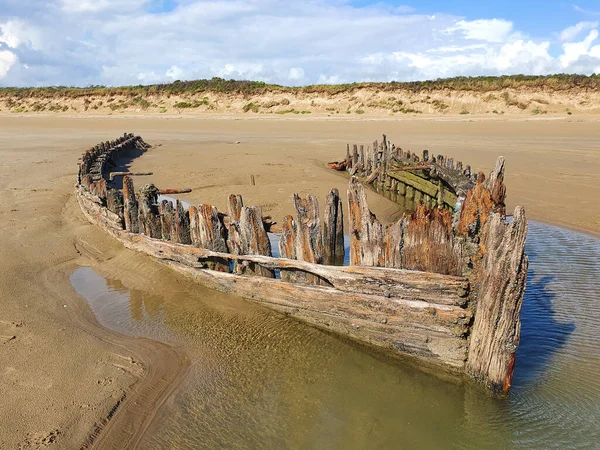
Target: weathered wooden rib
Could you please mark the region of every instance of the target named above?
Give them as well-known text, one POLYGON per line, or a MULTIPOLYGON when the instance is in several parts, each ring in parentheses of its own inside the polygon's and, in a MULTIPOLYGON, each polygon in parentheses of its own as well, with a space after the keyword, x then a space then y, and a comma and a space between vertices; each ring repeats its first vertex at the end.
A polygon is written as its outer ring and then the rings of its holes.
POLYGON ((103 219, 99 212, 102 208, 90 199, 78 193, 79 203, 88 219, 130 248, 173 263, 174 268, 220 291, 234 293, 285 310, 293 316, 297 312, 312 324, 330 329, 345 329, 349 336, 391 350, 405 348, 406 355, 427 359, 428 363, 454 371, 463 367, 466 356, 466 336, 473 313, 457 305, 464 303, 465 278, 392 269, 354 266, 348 267, 318 265, 307 262, 274 257, 222 253, 152 238, 142 234, 130 233, 103 219), (270 278, 225 273, 207 269, 207 262, 224 260, 250 263, 267 270, 279 269, 306 273, 327 281, 330 286, 312 286, 292 283, 270 278), (369 337, 371 330, 377 330, 376 336, 369 337))
MULTIPOLYGON (((344 244, 343 215, 341 198, 337 189, 332 189, 329 193, 326 198, 323 227, 324 264, 333 265, 343 265, 345 253, 344 244)), ((363 150, 361 145, 361 152, 363 150)))
POLYGON ((432 157, 424 150, 422 159, 389 143, 386 137, 366 149, 362 146, 347 147, 346 159, 339 164, 358 177, 351 177, 348 194, 351 267, 334 266, 344 257, 342 207, 338 191, 332 190, 326 199, 323 229, 316 197, 293 197, 298 219, 284 217, 279 248, 282 258, 273 258, 265 226, 270 227, 271 219, 262 217, 261 208, 244 206, 241 196, 229 197, 228 224, 215 207, 208 205, 191 206, 186 212, 181 202, 157 201, 160 190, 153 185, 144 185, 136 194, 130 174, 123 177, 123 192, 106 184, 109 168, 119 153, 149 148, 140 138, 127 134, 119 140, 92 148, 80 160, 76 195, 86 217, 131 249, 150 254, 209 287, 243 296, 321 328, 382 348, 394 354, 416 358, 421 364, 472 377, 498 393, 510 389, 520 328, 519 314, 525 287, 527 260, 524 250, 527 223, 522 208, 517 208, 512 222, 507 224, 505 212, 504 159, 500 158, 487 181, 481 173, 473 178, 470 167, 445 156, 432 157), (369 210, 365 191, 359 180, 376 183, 377 188, 416 201, 415 211, 392 224, 382 224, 369 210), (393 174, 407 174, 411 176, 397 179, 393 174))

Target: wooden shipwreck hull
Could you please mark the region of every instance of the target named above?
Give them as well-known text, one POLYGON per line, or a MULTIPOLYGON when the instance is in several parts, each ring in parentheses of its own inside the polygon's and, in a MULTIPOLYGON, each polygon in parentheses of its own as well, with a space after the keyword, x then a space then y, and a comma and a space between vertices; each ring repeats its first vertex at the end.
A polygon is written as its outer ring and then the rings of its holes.
MULTIPOLYGON (((293 198, 297 217, 285 216, 279 247, 281 258, 274 258, 267 232, 270 223, 257 206, 246 207, 240 195, 230 195, 227 215, 210 205, 192 206, 186 210, 180 201, 157 200, 163 192, 151 184, 134 189, 133 175, 109 170, 119 158, 136 156, 150 148, 139 136, 127 134, 115 141, 102 143, 84 153, 80 161, 76 196, 86 217, 129 248, 154 256, 208 287, 242 296, 326 330, 385 350, 392 355, 410 357, 426 367, 470 377, 499 393, 509 391, 520 330, 519 316, 525 285, 527 261, 524 248, 527 224, 522 207, 516 209, 512 222, 507 224, 504 209, 504 162, 501 158, 486 183, 482 173, 474 181, 469 173, 456 176, 450 186, 439 180, 435 205, 432 196, 418 200, 415 212, 392 224, 381 224, 368 208, 365 189, 357 177, 351 177, 348 193, 348 221, 350 225, 350 266, 335 265, 344 260, 343 206, 338 192, 334 188, 326 198, 323 224, 320 219, 318 200, 313 196, 293 198), (455 201, 456 211, 449 209, 450 201, 455 201), (464 186, 462 192, 453 186, 464 186)), ((374 145, 377 151, 349 153, 345 161, 331 164, 359 176, 367 183, 389 178, 390 154, 397 154, 384 138, 385 146, 374 145)))

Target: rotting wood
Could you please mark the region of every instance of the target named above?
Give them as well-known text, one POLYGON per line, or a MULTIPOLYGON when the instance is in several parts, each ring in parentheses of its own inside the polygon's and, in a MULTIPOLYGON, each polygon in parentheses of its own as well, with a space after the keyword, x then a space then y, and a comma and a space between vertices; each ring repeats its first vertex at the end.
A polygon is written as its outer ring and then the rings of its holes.
POLYGON ((505 221, 504 158, 500 158, 488 179, 481 173, 472 176, 471 167, 444 155, 430 156, 426 150, 421 158, 390 143, 385 135, 380 145, 376 140, 371 147, 348 145, 346 159, 340 164, 359 178, 351 178, 348 195, 352 263, 362 266, 339 267, 317 263, 332 261, 344 247, 339 194, 333 191, 327 196, 323 229, 321 233, 317 198, 295 199, 299 220, 284 218, 280 249, 281 258, 273 258, 266 230, 276 224, 257 207, 245 207, 240 196, 230 196, 228 226, 217 209, 207 204, 185 210, 181 202, 157 204, 157 193, 172 193, 184 190, 159 190, 153 185, 142 186, 136 195, 130 173, 124 176, 122 192, 110 185, 110 167, 117 167, 116 158, 133 150, 140 154, 150 148, 139 137, 126 134, 121 138, 95 146, 83 155, 79 163, 77 198, 87 218, 130 248, 150 254, 209 286, 244 296, 322 328, 414 358, 425 364, 467 374, 497 392, 506 392, 511 384, 520 326, 519 317, 527 269, 527 258, 523 251, 527 226, 523 210, 517 208, 512 224, 505 221), (370 212, 360 179, 370 182, 393 197, 416 201, 414 213, 385 226, 370 212), (281 280, 274 279, 276 271, 281 273, 281 280), (405 270, 407 266, 427 272, 405 270))
POLYGON ((353 177, 350 182, 348 193, 348 203, 350 234, 350 265, 359 265, 380 267, 385 265, 384 234, 384 229, 382 225, 368 207, 364 188, 357 178, 353 177))
POLYGON ((461 275, 464 271, 460 246, 455 244, 454 235, 452 231, 452 216, 448 210, 435 208, 431 209, 419 204, 416 211, 407 217, 404 231, 401 264, 401 268, 454 275, 461 275))
POLYGON ((191 244, 190 220, 188 211, 185 210, 181 201, 177 198, 176 202, 174 220, 174 228, 173 233, 176 242, 184 244, 191 244))
MULTIPOLYGON (((262 221, 262 210, 257 206, 248 207, 244 205, 241 209, 239 223, 239 233, 241 237, 242 247, 242 254, 247 255, 261 255, 272 256, 270 242, 262 221)), ((255 264, 251 261, 246 260, 249 264, 236 265, 242 274, 250 275, 252 274, 270 278, 274 278, 275 274, 273 270, 262 267, 255 264)))
POLYGON ((131 177, 125 176, 123 180, 123 190, 124 212, 124 221, 126 230, 135 233, 139 233, 138 210, 138 204, 135 193, 133 181, 131 177))
POLYGON ((113 181, 115 177, 120 176, 148 176, 153 175, 153 172, 126 172, 123 171, 119 172, 109 172, 109 181, 113 181))
MULTIPOLYGON (((283 218, 282 232, 279 243, 279 249, 281 258, 296 259, 296 225, 292 216, 288 215, 283 218)), ((281 280, 289 282, 293 282, 297 281, 296 273, 292 271, 281 270, 281 280)))
POLYGON ((526 283, 528 259, 524 252, 527 229, 527 222, 523 207, 517 207, 514 212, 512 222, 508 225, 502 213, 493 213, 485 225, 482 234, 482 245, 485 249, 485 254, 481 263, 476 315, 471 334, 467 365, 467 370, 470 375, 497 392, 506 393, 510 388, 514 371, 516 354, 520 339, 520 314, 526 283))
MULTIPOLYGON (((322 265, 324 261, 324 254, 323 239, 319 214, 319 207, 318 200, 312 194, 303 199, 296 194, 294 196, 294 205, 297 213, 296 226, 296 259, 322 265)), ((317 277, 307 276, 306 281, 318 284, 320 282, 317 277)), ((302 277, 296 277, 299 282, 302 277)))
POLYGON ((138 191, 138 212, 139 232, 154 238, 158 238, 162 237, 160 217, 157 205, 158 193, 158 189, 152 184, 147 184, 140 187, 138 191))
MULTIPOLYGON (((202 203, 198 208, 194 208, 194 233, 193 231, 194 240, 193 244, 201 248, 207 249, 215 252, 228 253, 227 240, 227 231, 220 215, 216 207, 202 203)), ((218 260, 207 262, 207 267, 211 269, 225 272, 229 272, 229 262, 224 259, 220 261, 218 260)))
POLYGON ((177 242, 173 235, 174 225, 174 210, 173 203, 168 200, 164 200, 159 204, 159 209, 161 224, 161 229, 162 239, 177 242))
POLYGON ((170 189, 162 189, 158 191, 159 196, 160 195, 165 195, 180 194, 193 192, 191 188, 179 188, 181 189, 176 188, 172 188, 170 189))
POLYGON ((343 265, 345 253, 344 248, 343 218, 342 203, 338 190, 334 188, 328 194, 326 198, 324 214, 323 231, 324 264, 333 265, 343 265))

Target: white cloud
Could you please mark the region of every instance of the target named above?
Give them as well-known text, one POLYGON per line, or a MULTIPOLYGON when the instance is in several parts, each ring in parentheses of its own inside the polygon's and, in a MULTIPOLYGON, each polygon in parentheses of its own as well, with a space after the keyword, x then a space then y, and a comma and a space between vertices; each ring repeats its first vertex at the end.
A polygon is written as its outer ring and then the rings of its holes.
POLYGON ((173 80, 180 79, 183 73, 183 70, 178 67, 174 65, 173 64, 166 72, 166 76, 172 79, 173 80))
POLYGON ((0 50, 0 80, 7 74, 9 70, 17 61, 16 55, 9 51, 5 50, 0 50))
POLYGON ((25 2, 9 2, 9 9, 0 9, 0 85, 78 85, 101 84, 113 85, 164 82, 181 79, 221 77, 259 80, 282 84, 332 83, 361 81, 418 80, 461 75, 540 74, 562 72, 592 73, 600 68, 600 46, 596 45, 598 34, 598 22, 582 22, 539 39, 527 38, 527 30, 515 29, 513 23, 502 18, 470 20, 446 14, 422 15, 405 7, 395 8, 383 3, 359 8, 344 0, 252 0, 181 0, 173 11, 156 14, 148 12, 149 0, 29 0, 25 2))
POLYGON ((504 42, 513 30, 513 23, 508 21, 499 19, 493 19, 489 20, 485 19, 480 19, 476 20, 470 21, 461 20, 456 23, 455 26, 451 27, 446 30, 448 32, 461 31, 464 35, 465 39, 474 40, 479 40, 496 43, 504 42))
POLYGON ((561 32, 560 36, 560 40, 564 42, 568 42, 572 41, 578 37, 581 32, 592 29, 597 28, 599 23, 595 22, 583 21, 585 22, 580 22, 573 26, 567 28, 561 32))
POLYGON ((37 31, 34 27, 30 26, 22 20, 10 20, 4 23, 0 23, 0 42, 11 48, 16 48, 22 45, 26 45, 35 48, 41 48, 41 40, 37 31))
POLYGON ((597 39, 599 34, 598 30, 594 30, 590 31, 586 38, 582 42, 567 43, 563 44, 564 53, 560 57, 560 62, 563 68, 567 68, 572 63, 577 61, 580 57, 585 56, 598 57, 597 53, 599 46, 591 47, 592 43, 597 39))
POLYGON ((304 70, 301 68, 292 67, 289 71, 288 78, 293 81, 297 81, 303 79, 305 75, 304 70))

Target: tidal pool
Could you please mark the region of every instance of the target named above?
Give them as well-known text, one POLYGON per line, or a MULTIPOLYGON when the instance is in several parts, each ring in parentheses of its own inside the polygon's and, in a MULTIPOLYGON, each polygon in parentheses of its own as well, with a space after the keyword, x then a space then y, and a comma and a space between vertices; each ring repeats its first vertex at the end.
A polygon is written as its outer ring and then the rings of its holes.
POLYGON ((157 339, 184 346, 193 364, 180 388, 161 409, 139 447, 153 449, 173 448, 240 449, 391 449, 490 448, 577 449, 600 448, 600 239, 557 227, 531 222, 526 250, 530 258, 528 284, 522 311, 522 331, 512 391, 506 399, 495 399, 471 384, 459 385, 439 379, 404 364, 371 354, 356 346, 250 302, 183 281, 167 284, 147 267, 158 265, 141 256, 111 263, 111 269, 81 267, 70 276, 74 288, 86 298, 101 324, 124 333, 157 339))

